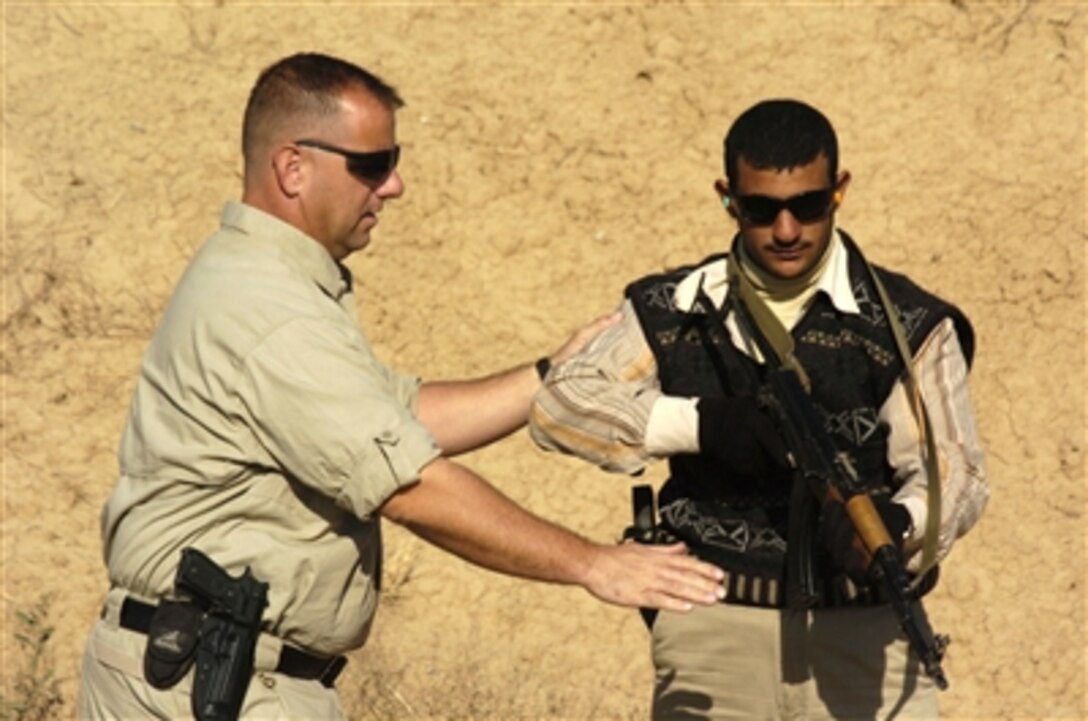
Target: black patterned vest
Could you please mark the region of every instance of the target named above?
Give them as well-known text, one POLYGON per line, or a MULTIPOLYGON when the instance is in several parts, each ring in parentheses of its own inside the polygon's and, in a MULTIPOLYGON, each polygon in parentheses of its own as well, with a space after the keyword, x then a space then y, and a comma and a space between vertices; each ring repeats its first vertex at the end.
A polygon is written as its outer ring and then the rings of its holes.
MULTIPOLYGON (((819 293, 792 331, 797 355, 812 381, 812 398, 839 450, 849 454, 861 480, 875 496, 892 492, 892 470, 886 462, 888 430, 877 417, 903 367, 881 303, 856 244, 840 231, 848 252, 850 281, 860 314, 840 313, 825 294, 819 293)), ((731 476, 706 456, 687 453, 670 458, 670 477, 661 489, 659 501, 662 528, 683 540, 697 555, 762 588, 764 593, 729 592, 743 603, 748 596, 761 605, 781 605, 782 592, 771 593, 777 600, 768 601, 767 589, 783 589, 790 477, 758 478, 731 476)), ((678 310, 673 303, 674 288, 698 265, 637 280, 626 289, 657 362, 662 389, 665 394, 686 397, 726 396, 756 397, 761 381, 762 367, 732 345, 720 313, 709 313, 698 303, 691 313, 678 310)), ((968 363, 973 354, 973 332, 967 319, 958 309, 923 290, 903 275, 876 268, 902 320, 912 352, 916 352, 939 322, 952 317, 968 363)), ((817 570, 827 588, 843 583, 822 557, 816 558, 817 570)))

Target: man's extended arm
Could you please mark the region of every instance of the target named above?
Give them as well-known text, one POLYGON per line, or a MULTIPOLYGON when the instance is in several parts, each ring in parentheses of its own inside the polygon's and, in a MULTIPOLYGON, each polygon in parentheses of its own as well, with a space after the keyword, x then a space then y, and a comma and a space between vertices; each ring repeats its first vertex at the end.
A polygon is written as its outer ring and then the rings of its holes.
POLYGON ((382 515, 402 525, 429 542, 478 565, 507 574, 549 582, 580 585, 599 599, 618 605, 685 611, 695 604, 712 605, 722 597, 721 571, 686 554, 683 545, 649 546, 639 544, 605 545, 594 543, 522 509, 473 472, 449 459, 438 458, 423 468, 419 482, 401 489, 387 500, 381 510, 382 515))
MULTIPOLYGON (((989 492, 985 474, 984 455, 975 423, 968 387, 967 365, 951 320, 946 320, 934 330, 915 358, 915 371, 930 419, 938 453, 942 492, 942 515, 937 556, 938 560, 946 556, 955 540, 963 535, 978 521, 988 500, 989 492)), ((901 484, 893 499, 907 506, 914 527, 904 549, 908 557, 908 570, 916 570, 921 556, 911 553, 920 549, 924 533, 927 509, 927 483, 917 425, 911 412, 904 387, 898 383, 881 410, 880 418, 889 425, 888 460, 901 484)))
MULTIPOLYGON (((533 364, 526 364, 481 379, 457 381, 436 381, 424 383, 419 390, 418 417, 435 438, 445 455, 450 456, 469 451, 499 439, 517 430, 526 423, 533 396, 540 387, 540 379, 533 364)), ((613 314, 594 320, 576 332, 549 358, 552 364, 557 365, 582 349, 587 342, 617 320, 613 314)))
POLYGON ((423 383, 419 392, 418 418, 432 434, 445 455, 450 456, 469 451, 499 439, 515 431, 525 423, 532 394, 539 388, 540 381, 532 365, 523 365, 485 378, 465 381, 436 381, 423 383))

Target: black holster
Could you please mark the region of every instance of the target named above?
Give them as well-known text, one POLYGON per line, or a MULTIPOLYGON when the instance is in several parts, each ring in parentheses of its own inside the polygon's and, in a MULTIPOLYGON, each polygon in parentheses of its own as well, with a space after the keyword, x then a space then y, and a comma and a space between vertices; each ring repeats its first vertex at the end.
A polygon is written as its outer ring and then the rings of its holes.
POLYGON ((252 676, 256 644, 260 633, 262 613, 267 604, 267 584, 257 581, 248 568, 239 578, 234 578, 204 554, 192 547, 182 550, 182 558, 175 581, 174 598, 161 601, 152 618, 144 661, 145 678, 153 687, 162 689, 172 687, 195 665, 191 702, 194 715, 198 721, 233 721, 237 719, 252 676))
POLYGON ((187 600, 164 599, 159 604, 151 617, 143 664, 145 680, 156 689, 168 689, 177 684, 186 674, 194 661, 204 613, 202 609, 187 600))

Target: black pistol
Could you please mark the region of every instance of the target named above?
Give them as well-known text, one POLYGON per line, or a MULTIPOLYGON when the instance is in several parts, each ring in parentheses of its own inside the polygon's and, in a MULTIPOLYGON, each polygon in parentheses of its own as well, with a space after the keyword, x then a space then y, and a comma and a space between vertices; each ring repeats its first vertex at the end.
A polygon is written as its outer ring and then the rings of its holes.
POLYGON ((178 592, 192 595, 194 601, 205 610, 196 651, 196 666, 192 695, 192 710, 198 721, 236 721, 253 673, 254 655, 264 609, 267 605, 268 584, 258 581, 247 568, 240 577, 234 578, 202 552, 192 547, 182 550, 182 558, 176 578, 178 592))

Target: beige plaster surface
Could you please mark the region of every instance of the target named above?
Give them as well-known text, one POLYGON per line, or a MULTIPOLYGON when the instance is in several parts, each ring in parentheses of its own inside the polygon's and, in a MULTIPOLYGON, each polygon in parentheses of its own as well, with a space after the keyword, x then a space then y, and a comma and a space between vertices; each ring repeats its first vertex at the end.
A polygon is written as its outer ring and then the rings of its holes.
MULTIPOLYGON (((116 474, 115 452, 139 360, 175 279, 240 187, 239 124, 248 89, 261 68, 289 52, 319 50, 344 56, 386 77, 409 102, 398 118, 407 195, 386 208, 370 249, 348 262, 359 280, 361 318, 380 355, 394 366, 434 379, 470 376, 535 359, 584 321, 617 305, 629 279, 722 250, 730 230, 710 187, 721 172, 721 137, 735 114, 765 96, 796 96, 823 108, 836 125, 853 183, 838 219, 878 263, 894 266, 964 308, 979 336, 972 391, 986 447, 994 499, 980 525, 956 547, 928 607, 934 627, 953 636, 941 712, 950 719, 1085 718, 1085 6, 1079 2, 717 3, 211 3, 4 2, 3 12, 3 490, 3 690, 6 695, 24 658, 14 640, 17 614, 48 596, 54 633, 48 648, 64 702, 54 717, 72 717, 81 648, 106 589, 97 516, 116 474)), ((637 719, 647 717, 651 677, 646 636, 635 612, 600 605, 581 590, 523 582, 481 571, 390 527, 383 604, 370 645, 355 653, 339 688, 352 718, 637 719)), ((599 540, 613 539, 628 521, 630 479, 537 451, 523 431, 464 460, 522 505, 599 540)))

